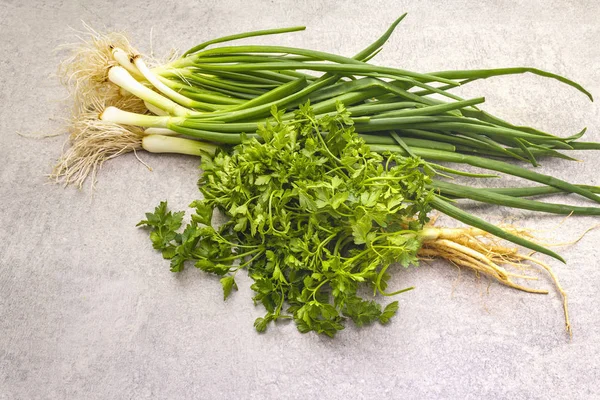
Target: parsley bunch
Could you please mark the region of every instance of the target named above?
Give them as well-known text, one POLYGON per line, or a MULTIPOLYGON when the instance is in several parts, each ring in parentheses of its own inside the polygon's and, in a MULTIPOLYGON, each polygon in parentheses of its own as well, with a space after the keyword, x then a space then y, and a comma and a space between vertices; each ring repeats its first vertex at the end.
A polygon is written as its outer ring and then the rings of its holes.
POLYGON ((420 233, 427 219, 432 192, 426 188, 431 182, 429 168, 418 158, 372 152, 355 131, 349 113, 339 102, 336 113, 317 118, 308 104, 299 108, 293 121, 283 121, 283 112, 272 109, 273 121, 261 127, 258 132, 264 144, 255 138, 247 138, 230 152, 221 151, 213 158, 203 157, 202 166, 204 171, 198 185, 204 198, 190 204, 196 210, 182 233, 177 232, 182 224, 183 212, 171 213, 164 201, 138 225, 150 227, 152 244, 170 261, 172 272, 182 271, 185 261, 192 261, 197 268, 220 276, 226 299, 236 287, 235 276, 242 269, 247 269, 253 280, 254 301, 264 306, 267 315, 256 320, 254 325, 258 331, 264 331, 270 322, 283 318, 292 318, 301 332, 315 331, 331 336, 343 328, 347 317, 359 326, 376 322, 387 323, 398 309, 398 302, 393 302, 384 307, 373 299, 364 299, 362 287, 386 296, 400 293, 410 288, 387 293, 388 267, 397 261, 404 267, 418 263, 417 253, 421 246, 420 233), (215 209, 225 214, 229 220, 220 226, 213 226, 211 220, 215 209))

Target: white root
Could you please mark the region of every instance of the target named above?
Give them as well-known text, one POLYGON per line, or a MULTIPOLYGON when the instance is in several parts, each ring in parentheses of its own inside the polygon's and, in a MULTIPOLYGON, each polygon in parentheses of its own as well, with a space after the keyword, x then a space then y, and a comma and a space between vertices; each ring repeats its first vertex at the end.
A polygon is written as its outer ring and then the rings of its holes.
MULTIPOLYGON (((77 35, 80 42, 62 46, 58 49, 68 51, 69 55, 60 65, 58 73, 62 83, 67 87, 74 103, 74 109, 68 127, 70 147, 65 149, 50 175, 53 180, 64 185, 72 184, 81 188, 88 175, 92 177, 92 188, 98 170, 105 161, 121 154, 142 148, 143 129, 129 119, 125 121, 112 121, 108 118, 103 119, 99 117, 107 108, 118 109, 129 114, 120 113, 119 115, 138 115, 143 118, 153 116, 147 115, 149 109, 143 99, 147 99, 156 114, 165 114, 164 110, 172 114, 187 115, 190 111, 151 89, 150 84, 134 63, 134 59, 140 57, 140 52, 131 46, 125 34, 116 32, 101 34, 84 24, 85 30, 77 35)), ((166 59, 158 60, 151 56, 145 57, 151 67, 158 65, 165 65, 177 59, 177 52, 172 50, 166 59)), ((144 63, 143 68, 150 70, 144 63)))
MULTIPOLYGON (((74 116, 90 111, 99 102, 108 105, 123 104, 124 97, 119 87, 108 81, 108 72, 111 67, 120 65, 113 55, 113 49, 119 48, 128 53, 137 53, 123 33, 114 32, 102 35, 85 24, 86 31, 78 33, 79 42, 62 46, 58 49, 69 51, 69 56, 60 63, 58 74, 62 83, 66 86, 74 102, 74 116)), ((145 108, 142 101, 132 96, 125 102, 130 107, 127 111, 143 112, 145 108)))
POLYGON ((124 68, 134 77, 138 80, 143 80, 144 78, 136 67, 132 61, 133 57, 121 48, 115 47, 112 52, 114 59, 118 62, 120 66, 124 68))
MULTIPOLYGON (((537 289, 522 285, 514 281, 514 279, 537 280, 535 276, 519 274, 508 271, 505 267, 523 269, 537 265, 548 273, 555 287, 562 297, 566 331, 572 336, 568 310, 567 296, 558 279, 551 267, 538 259, 518 252, 516 248, 506 247, 498 243, 496 238, 484 231, 473 227, 457 228, 435 228, 430 225, 423 230, 423 244, 418 256, 428 258, 442 258, 458 266, 462 266, 484 274, 507 286, 520 290, 532 293, 548 294, 546 290, 537 289)), ((512 227, 504 227, 512 233, 531 236, 526 230, 512 227)))
POLYGON ((184 154, 193 156, 214 155, 218 146, 207 143, 202 143, 195 140, 155 134, 145 135, 142 140, 142 146, 146 151, 154 153, 169 153, 184 154))
MULTIPOLYGON (((50 174, 51 179, 66 186, 72 184, 81 188, 89 175, 92 179, 92 187, 94 187, 96 174, 104 162, 125 153, 140 149, 142 144, 143 129, 137 127, 120 125, 115 123, 103 121, 98 118, 98 109, 93 109, 73 117, 68 128, 70 133, 69 140, 71 146, 65 150, 50 174)), ((103 107, 100 103, 94 107, 103 107)))

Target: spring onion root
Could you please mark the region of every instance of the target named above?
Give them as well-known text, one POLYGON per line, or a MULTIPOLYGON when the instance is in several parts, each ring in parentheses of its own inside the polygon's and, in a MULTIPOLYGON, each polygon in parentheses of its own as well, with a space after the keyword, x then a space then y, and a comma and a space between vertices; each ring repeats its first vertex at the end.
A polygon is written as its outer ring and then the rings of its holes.
POLYGON ((63 154, 51 173, 51 178, 65 186, 71 184, 81 188, 89 174, 92 178, 92 185, 94 185, 96 174, 104 162, 127 152, 135 151, 140 149, 143 130, 137 127, 129 126, 128 127, 99 119, 96 110, 83 113, 73 118, 69 126, 70 134, 69 140, 71 145, 63 154))
POLYGON ((60 47, 71 55, 60 63, 58 74, 62 82, 68 89, 74 101, 74 114, 87 113, 99 103, 110 105, 117 105, 129 111, 144 112, 145 109, 138 98, 131 98, 124 102, 123 95, 118 87, 110 83, 108 79, 108 72, 111 67, 120 65, 118 59, 124 54, 136 54, 137 50, 131 46, 129 41, 124 34, 115 32, 104 34, 99 33, 85 24, 85 31, 77 33, 84 39, 77 43, 64 45, 60 47), (115 48, 121 49, 116 58, 113 52, 115 48))

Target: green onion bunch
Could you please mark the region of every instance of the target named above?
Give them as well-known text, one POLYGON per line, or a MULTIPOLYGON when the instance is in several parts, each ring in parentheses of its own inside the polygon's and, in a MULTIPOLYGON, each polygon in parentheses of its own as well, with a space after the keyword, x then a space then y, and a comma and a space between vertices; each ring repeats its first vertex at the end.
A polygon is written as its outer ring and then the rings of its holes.
MULTIPOLYGON (((579 84, 559 75, 533 68, 509 68, 422 73, 378 65, 372 61, 406 14, 398 18, 380 38, 351 58, 321 51, 273 45, 228 45, 234 40, 300 31, 303 27, 256 31, 213 39, 197 45, 171 61, 150 67, 142 55, 122 40, 96 39, 93 44, 104 57, 94 57, 95 68, 102 76, 87 79, 102 82, 89 91, 89 96, 77 96, 80 115, 76 117, 73 147, 61 160, 54 173, 57 178, 79 183, 104 160, 127 151, 143 148, 149 151, 212 156, 217 149, 239 144, 246 137, 261 140, 256 130, 268 123, 274 109, 285 110, 280 120, 292 122, 300 106, 309 104, 317 118, 335 114, 338 104, 344 104, 354 129, 373 151, 384 153, 391 152, 424 160, 426 168, 438 174, 429 186, 436 194, 432 204, 434 208, 458 220, 519 244, 561 259, 555 253, 498 228, 462 210, 456 199, 466 198, 474 201, 556 214, 600 215, 599 207, 578 207, 526 199, 532 195, 560 192, 576 194, 599 203, 598 188, 574 184, 534 171, 541 159, 554 157, 573 160, 566 152, 570 150, 599 149, 600 144, 580 141, 586 129, 568 137, 561 137, 534 128, 514 125, 481 109, 484 98, 462 99, 451 90, 477 80, 503 75, 530 73, 553 79, 573 87, 593 100, 592 95, 579 84), (440 179, 452 174, 483 178, 496 177, 496 173, 509 174, 541 185, 533 187, 500 190, 471 187, 440 179), (442 165, 447 162, 469 165, 486 171, 482 173, 468 172, 442 165), (529 162, 532 167, 517 166, 509 160, 529 162)), ((82 91, 84 77, 76 81, 76 90, 82 91)), ((81 54, 70 59, 81 61, 81 54)))

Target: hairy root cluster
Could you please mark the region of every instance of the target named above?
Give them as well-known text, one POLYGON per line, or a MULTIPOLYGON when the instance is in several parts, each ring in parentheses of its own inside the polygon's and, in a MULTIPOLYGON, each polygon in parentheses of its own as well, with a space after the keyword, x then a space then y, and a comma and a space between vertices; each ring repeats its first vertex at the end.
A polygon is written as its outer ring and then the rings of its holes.
POLYGON ((113 48, 118 47, 131 54, 138 54, 137 50, 131 46, 128 39, 123 33, 113 32, 105 34, 101 34, 84 24, 86 30, 78 33, 79 43, 62 45, 60 49, 68 52, 69 56, 60 63, 58 74, 62 83, 67 87, 74 101, 75 107, 74 114, 86 113, 96 103, 100 101, 110 105, 122 102, 124 97, 131 97, 124 103, 131 107, 128 111, 146 110, 142 101, 134 97, 123 93, 119 87, 108 81, 108 70, 113 66, 119 65, 112 55, 113 48))
MULTIPOLYGON (((571 335, 571 328, 568 311, 567 295, 550 266, 531 255, 522 254, 516 247, 507 247, 501 243, 499 239, 488 233, 479 229, 472 228, 428 228, 430 233, 426 235, 419 256, 424 259, 442 258, 460 267, 465 267, 486 275, 505 285, 525 292, 547 294, 549 291, 532 288, 515 282, 516 279, 529 280, 537 280, 538 278, 527 273, 535 267, 540 268, 548 273, 555 287, 562 297, 566 328, 567 332, 571 335)), ((506 226, 505 229, 521 236, 531 236, 524 230, 506 226)))
POLYGON ((96 103, 93 108, 74 117, 68 126, 70 135, 68 141, 70 147, 66 148, 54 167, 50 177, 58 183, 66 185, 72 184, 81 188, 87 177, 91 176, 93 188, 96 174, 104 162, 125 153, 140 149, 142 144, 143 129, 132 126, 125 126, 100 120, 98 115, 104 107, 101 103, 96 103))
POLYGON ((58 74, 62 83, 66 86, 74 103, 72 116, 67 125, 69 147, 65 146, 63 153, 49 176, 58 183, 66 185, 72 184, 81 188, 88 175, 92 178, 92 188, 97 171, 104 162, 121 154, 140 149, 143 131, 139 128, 123 126, 99 120, 99 115, 107 106, 114 106, 126 111, 143 114, 148 111, 142 100, 121 90, 122 89, 108 80, 108 72, 111 67, 118 65, 112 54, 113 48, 119 48, 130 54, 139 54, 123 33, 114 32, 101 34, 85 24, 85 30, 77 34, 79 42, 61 46, 60 50, 66 50, 70 55, 60 63, 58 74))

